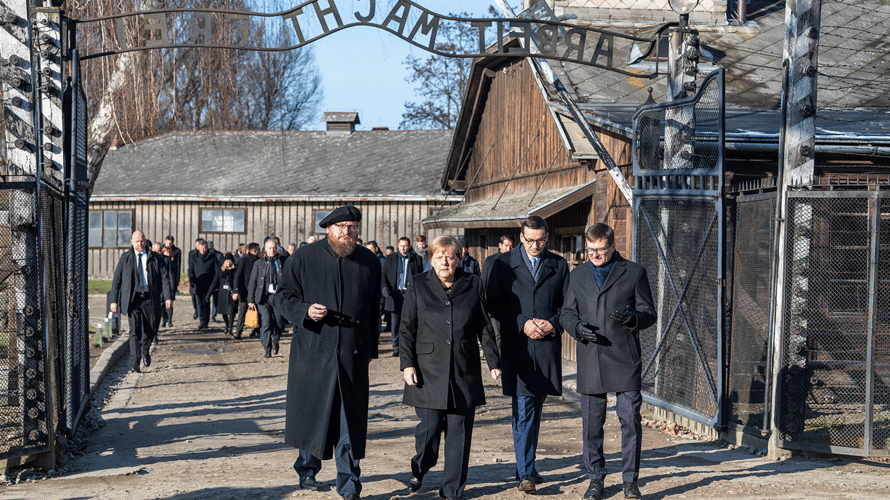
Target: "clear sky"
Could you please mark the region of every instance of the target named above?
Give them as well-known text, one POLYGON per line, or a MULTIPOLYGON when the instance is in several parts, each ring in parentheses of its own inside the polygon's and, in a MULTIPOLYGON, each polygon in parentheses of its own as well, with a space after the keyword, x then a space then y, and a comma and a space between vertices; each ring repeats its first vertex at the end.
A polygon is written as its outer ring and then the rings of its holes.
MULTIPOLYGON (((314 48, 323 82, 325 97, 320 112, 333 111, 358 112, 360 121, 359 130, 368 130, 380 125, 397 130, 406 101, 418 101, 414 93, 415 85, 407 82, 408 71, 403 64, 409 53, 421 58, 428 53, 385 31, 372 27, 356 26, 331 34, 311 44, 314 48)), ((489 18, 488 7, 496 4, 488 0, 412 0, 417 4, 436 13, 444 15, 467 12, 473 17, 489 18)), ((334 0, 340 12, 368 11, 368 0, 334 0)), ((377 0, 377 9, 390 10, 396 0, 377 0)), ((309 128, 322 131, 325 126, 319 114, 317 123, 309 128)), ((520 0, 507 0, 515 12, 519 12, 520 0)))

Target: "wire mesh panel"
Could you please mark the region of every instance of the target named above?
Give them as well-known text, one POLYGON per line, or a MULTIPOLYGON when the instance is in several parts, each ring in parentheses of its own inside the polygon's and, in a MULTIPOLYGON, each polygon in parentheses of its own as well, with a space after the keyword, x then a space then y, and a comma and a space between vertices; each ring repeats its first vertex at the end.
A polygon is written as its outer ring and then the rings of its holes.
POLYGON ((39 227, 36 182, 28 183, 21 182, 10 188, 0 188, 0 458, 8 458, 46 450, 49 444, 47 412, 52 404, 46 389, 45 339, 43 332, 39 227))
POLYGON ((67 329, 65 333, 66 345, 66 392, 65 397, 67 409, 65 421, 69 434, 73 434, 77 427, 79 418, 89 398, 90 383, 89 360, 89 343, 87 299, 87 219, 89 215, 87 203, 87 120, 86 97, 83 92, 80 77, 80 61, 76 48, 72 51, 71 72, 71 85, 66 100, 70 110, 70 119, 66 133, 71 178, 68 200, 68 227, 66 251, 67 281, 67 329))
POLYGON ((642 353, 642 388, 647 401, 711 425, 718 424, 722 419, 723 347, 723 214, 724 80, 721 68, 705 78, 697 95, 691 98, 641 108, 635 115, 633 136, 634 192, 633 259, 647 269, 658 318, 656 326, 640 333, 642 353))
POLYGON ((46 323, 47 360, 48 364, 46 371, 49 376, 49 381, 47 393, 53 403, 49 405, 49 421, 52 429, 58 429, 59 413, 64 403, 64 385, 61 379, 66 370, 64 363, 64 333, 66 329, 65 301, 65 288, 62 279, 64 275, 64 217, 62 196, 44 186, 40 193, 41 234, 42 244, 44 280, 43 284, 44 310, 46 323))
POLYGON ((765 410, 768 399, 768 363, 771 277, 772 253, 774 238, 776 193, 766 195, 746 196, 739 197, 736 203, 732 252, 733 258, 732 299, 730 339, 729 344, 728 388, 729 422, 758 429, 764 429, 765 410))
POLYGON ((660 400, 711 418, 716 418, 718 407, 718 372, 720 364, 718 314, 721 307, 716 285, 718 267, 713 264, 719 260, 719 217, 713 200, 646 200, 639 203, 635 223, 641 227, 637 232, 635 260, 647 269, 658 315, 657 325, 640 334, 643 364, 643 390, 660 400))
POLYGON ((877 296, 873 338, 874 359, 873 392, 872 443, 873 449, 890 450, 890 199, 885 198, 880 200, 880 214, 879 231, 877 296))
POLYGON ((844 448, 864 448, 867 422, 865 417, 868 346, 868 323, 870 310, 869 269, 871 261, 871 224, 874 202, 870 197, 820 198, 790 197, 788 203, 788 222, 785 253, 786 279, 784 303, 786 313, 784 322, 781 413, 779 421, 781 439, 790 441, 844 448))
POLYGON ((703 81, 701 92, 693 99, 680 101, 669 106, 656 106, 640 111, 636 116, 635 169, 644 174, 659 171, 685 170, 693 173, 713 170, 721 167, 723 152, 722 148, 723 112, 721 107, 723 91, 722 75, 716 71, 703 81))

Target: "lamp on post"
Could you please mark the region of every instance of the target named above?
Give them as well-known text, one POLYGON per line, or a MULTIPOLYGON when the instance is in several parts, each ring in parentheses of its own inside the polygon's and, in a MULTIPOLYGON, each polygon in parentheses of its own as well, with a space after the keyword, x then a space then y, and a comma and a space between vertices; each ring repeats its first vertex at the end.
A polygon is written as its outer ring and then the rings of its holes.
POLYGON ((682 30, 686 29, 688 25, 689 13, 698 5, 699 1, 697 0, 669 0, 669 4, 672 10, 673 10, 680 15, 680 29, 682 30))

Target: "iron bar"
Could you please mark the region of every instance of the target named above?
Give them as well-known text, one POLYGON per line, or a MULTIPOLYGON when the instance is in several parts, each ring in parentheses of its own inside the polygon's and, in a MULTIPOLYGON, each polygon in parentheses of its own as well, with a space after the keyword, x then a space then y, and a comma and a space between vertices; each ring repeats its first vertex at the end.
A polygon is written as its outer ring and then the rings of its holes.
POLYGON ((554 165, 556 160, 564 149, 564 145, 561 145, 560 148, 554 157, 550 165, 544 175, 541 181, 533 194, 533 195, 527 206, 527 207, 531 207, 534 200, 551 170, 554 165))
POLYGON ((515 177, 519 169, 523 163, 526 157, 528 152, 540 134, 543 123, 533 138, 530 142, 523 155, 517 165, 512 175, 505 185, 500 195, 491 209, 493 212, 505 193, 509 185, 515 177))

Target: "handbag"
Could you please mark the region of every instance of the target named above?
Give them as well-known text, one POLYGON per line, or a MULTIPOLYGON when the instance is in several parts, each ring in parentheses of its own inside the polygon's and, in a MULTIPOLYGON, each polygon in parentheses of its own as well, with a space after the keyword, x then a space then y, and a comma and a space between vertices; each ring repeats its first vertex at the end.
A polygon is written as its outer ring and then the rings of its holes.
POLYGON ((254 328, 259 328, 260 325, 258 311, 255 309, 249 309, 246 311, 244 325, 249 328, 256 329, 254 328))

